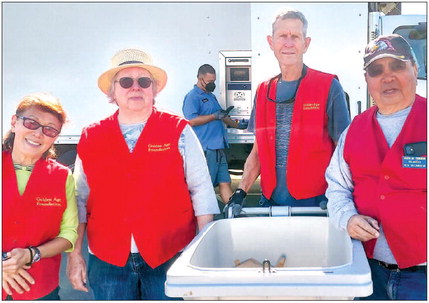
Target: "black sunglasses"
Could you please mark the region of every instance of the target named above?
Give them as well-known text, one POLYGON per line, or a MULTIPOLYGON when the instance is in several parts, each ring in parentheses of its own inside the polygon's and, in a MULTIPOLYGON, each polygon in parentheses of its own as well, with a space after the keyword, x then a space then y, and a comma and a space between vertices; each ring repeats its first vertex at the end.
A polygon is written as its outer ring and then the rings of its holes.
MULTIPOLYGON (((380 64, 371 63, 366 69, 366 71, 370 77, 377 77, 383 74, 384 72, 384 66, 380 64)), ((399 60, 394 60, 388 64, 390 71, 395 72, 397 72, 402 71, 406 69, 406 62, 399 60)))
POLYGON ((16 115, 17 118, 23 120, 23 124, 26 128, 31 130, 35 130, 41 127, 42 127, 42 130, 43 134, 49 137, 54 138, 59 135, 60 131, 50 126, 48 126, 42 125, 36 121, 30 118, 22 116, 16 115))
MULTIPOLYGON (((272 82, 277 80, 278 81, 281 79, 282 75, 281 73, 278 75, 270 79, 268 85, 266 96, 266 99, 273 102, 280 103, 293 103, 295 100, 297 91, 300 85, 300 83, 304 76, 306 75, 307 67, 308 66, 304 65, 302 71, 301 75, 299 79, 294 93, 292 97, 286 100, 281 101, 277 101, 274 99, 270 98, 271 92, 270 94, 272 82)), ((276 94, 276 92, 274 92, 274 97, 276 94)))
MULTIPOLYGON (((120 86, 125 89, 131 88, 134 83, 134 79, 130 77, 124 77, 114 82, 119 82, 120 86)), ((148 77, 141 77, 137 79, 136 79, 138 83, 141 88, 146 88, 150 87, 153 81, 148 77)))

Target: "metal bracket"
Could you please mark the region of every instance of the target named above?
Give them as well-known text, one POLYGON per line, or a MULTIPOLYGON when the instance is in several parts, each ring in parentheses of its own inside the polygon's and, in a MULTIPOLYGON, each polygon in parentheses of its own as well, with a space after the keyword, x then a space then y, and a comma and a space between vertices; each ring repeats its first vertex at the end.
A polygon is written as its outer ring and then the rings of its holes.
POLYGON ((268 266, 268 273, 271 273, 271 264, 269 260, 267 259, 265 259, 262 264, 262 272, 265 273, 266 266, 268 266))

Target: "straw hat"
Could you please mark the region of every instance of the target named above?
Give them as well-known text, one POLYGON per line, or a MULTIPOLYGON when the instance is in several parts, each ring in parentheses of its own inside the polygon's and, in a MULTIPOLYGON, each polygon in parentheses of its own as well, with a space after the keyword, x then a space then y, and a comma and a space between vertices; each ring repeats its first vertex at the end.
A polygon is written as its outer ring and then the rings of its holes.
POLYGON ((162 69, 153 65, 152 59, 150 55, 140 50, 136 49, 126 49, 120 51, 113 56, 111 60, 111 68, 103 73, 98 79, 98 85, 101 90, 106 94, 110 93, 109 92, 113 77, 121 70, 126 68, 135 67, 140 67, 145 69, 150 72, 153 78, 156 83, 157 93, 158 93, 165 87, 167 80, 167 76, 166 72, 162 69))

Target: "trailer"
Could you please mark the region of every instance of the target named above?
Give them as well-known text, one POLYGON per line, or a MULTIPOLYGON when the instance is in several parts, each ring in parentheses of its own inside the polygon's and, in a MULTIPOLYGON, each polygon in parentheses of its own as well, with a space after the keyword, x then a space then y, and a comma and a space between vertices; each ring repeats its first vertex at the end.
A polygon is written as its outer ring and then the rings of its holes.
MULTIPOLYGON (((368 41, 381 34, 398 32, 408 39, 416 52, 420 64, 418 90, 419 94, 426 96, 426 3, 419 4, 422 9, 420 15, 400 15, 402 8, 411 3, 341 2, 308 3, 250 2, 130 2, 126 3, 114 2, 38 2, 6 2, 2 5, 3 45, 3 134, 9 129, 10 121, 18 101, 27 94, 40 91, 49 92, 60 98, 70 119, 56 142, 60 161, 72 168, 76 154, 76 148, 82 128, 111 114, 116 110, 116 106, 108 103, 107 99, 97 86, 97 78, 106 69, 113 54, 122 48, 135 47, 143 49, 152 55, 155 64, 165 69, 169 77, 167 87, 156 97, 156 105, 180 115, 184 96, 194 86, 198 67, 205 63, 211 64, 217 71, 219 89, 214 92, 224 109, 230 104, 236 106, 231 114, 234 119, 248 120, 253 106, 253 100, 258 83, 279 73, 279 67, 266 41, 266 36, 271 33, 272 16, 281 8, 288 6, 301 10, 309 21, 308 36, 313 37, 310 47, 303 60, 310 67, 337 75, 350 100, 350 113, 353 117, 370 106, 371 102, 368 96, 362 68, 364 48, 368 41)), ((246 131, 228 129, 230 148, 228 154, 230 168, 241 169, 253 143, 254 135, 246 131)))

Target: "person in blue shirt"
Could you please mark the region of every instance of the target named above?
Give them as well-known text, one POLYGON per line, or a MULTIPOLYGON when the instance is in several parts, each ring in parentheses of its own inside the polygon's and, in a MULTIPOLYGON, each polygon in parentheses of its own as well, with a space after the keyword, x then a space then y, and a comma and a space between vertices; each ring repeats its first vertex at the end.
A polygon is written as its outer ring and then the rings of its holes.
POLYGON ((193 128, 203 148, 212 182, 214 187, 219 186, 219 192, 223 202, 227 203, 232 194, 231 183, 225 151, 228 145, 224 123, 231 127, 241 129, 247 128, 247 124, 242 122, 238 123, 232 120, 228 115, 228 111, 222 109, 213 92, 215 88, 216 72, 214 68, 208 64, 204 64, 198 69, 197 78, 197 82, 189 93, 185 96, 182 110, 185 118, 188 119, 190 124, 193 128))

